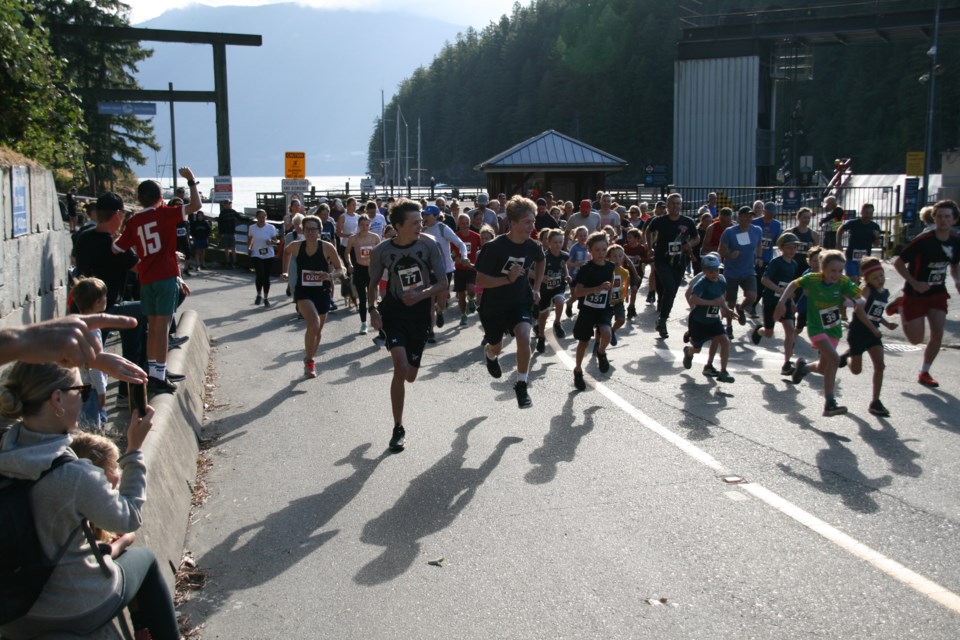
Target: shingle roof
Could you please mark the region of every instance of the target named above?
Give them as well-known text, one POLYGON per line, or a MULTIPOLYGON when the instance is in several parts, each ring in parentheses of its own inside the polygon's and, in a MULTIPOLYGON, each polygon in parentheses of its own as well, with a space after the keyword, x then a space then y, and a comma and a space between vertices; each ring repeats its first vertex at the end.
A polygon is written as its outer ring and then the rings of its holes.
POLYGON ((619 170, 628 165, 626 161, 554 130, 548 130, 514 146, 478 165, 477 169, 487 171, 510 170, 516 168, 532 169, 541 168, 552 170, 567 168, 585 170, 619 170))

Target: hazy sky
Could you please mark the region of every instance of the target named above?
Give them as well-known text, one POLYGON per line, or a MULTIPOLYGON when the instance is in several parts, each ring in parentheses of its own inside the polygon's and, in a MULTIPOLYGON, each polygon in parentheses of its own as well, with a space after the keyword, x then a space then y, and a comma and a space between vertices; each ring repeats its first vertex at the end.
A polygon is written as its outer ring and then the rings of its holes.
MULTIPOLYGON (((299 4, 310 6, 340 9, 372 10, 377 11, 405 11, 441 19, 456 24, 463 24, 480 28, 504 14, 511 14, 514 0, 425 0, 299 0, 299 4)), ((190 0, 124 0, 132 9, 131 24, 137 24, 157 16, 168 10, 192 4, 199 4, 211 6, 256 6, 292 0, 205 0, 201 2, 194 2, 190 0)), ((521 5, 529 5, 531 0, 521 0, 521 5)))

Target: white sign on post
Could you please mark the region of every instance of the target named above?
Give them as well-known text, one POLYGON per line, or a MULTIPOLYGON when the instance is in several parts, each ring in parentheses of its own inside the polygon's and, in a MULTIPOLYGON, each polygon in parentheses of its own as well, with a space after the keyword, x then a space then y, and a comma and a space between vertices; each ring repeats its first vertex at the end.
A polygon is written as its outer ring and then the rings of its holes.
POLYGON ((284 194, 302 194, 308 192, 310 188, 310 181, 306 179, 282 179, 281 189, 284 194))
POLYGON ((214 185, 213 202, 217 202, 232 201, 233 197, 232 182, 232 176, 214 176, 214 185))

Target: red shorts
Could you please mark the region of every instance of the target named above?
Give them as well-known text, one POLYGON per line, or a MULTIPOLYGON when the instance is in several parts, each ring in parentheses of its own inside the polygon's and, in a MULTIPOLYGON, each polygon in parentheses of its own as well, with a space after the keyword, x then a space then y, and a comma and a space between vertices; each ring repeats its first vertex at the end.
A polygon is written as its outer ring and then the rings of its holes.
POLYGON ((930 296, 925 296, 905 295, 902 309, 904 321, 910 321, 927 316, 928 311, 935 310, 939 310, 946 313, 948 308, 947 306, 948 294, 944 293, 930 296))

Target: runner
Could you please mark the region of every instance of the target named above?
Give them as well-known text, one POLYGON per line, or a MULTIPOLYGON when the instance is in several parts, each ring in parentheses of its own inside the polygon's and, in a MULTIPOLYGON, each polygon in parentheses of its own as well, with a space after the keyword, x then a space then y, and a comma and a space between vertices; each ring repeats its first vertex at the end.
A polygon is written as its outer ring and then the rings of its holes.
POLYGON ((348 239, 344 254, 347 272, 350 277, 358 296, 358 311, 361 319, 360 334, 364 335, 368 333, 367 322, 367 290, 370 283, 369 267, 370 263, 370 255, 373 249, 382 240, 378 235, 370 231, 371 223, 370 217, 365 213, 358 216, 358 231, 348 239))
POLYGON ((700 352, 704 344, 710 343, 708 361, 703 370, 704 376, 715 377, 719 382, 731 383, 736 380, 727 372, 730 342, 725 332, 721 317, 725 316, 731 318, 734 314, 728 305, 725 296, 728 289, 728 284, 720 273, 720 256, 714 252, 701 256, 701 273, 691 283, 686 294, 687 301, 692 306, 688 319, 689 336, 691 345, 683 348, 683 365, 686 370, 691 368, 694 355, 700 352), (721 369, 717 371, 713 364, 715 354, 719 349, 721 369))
POLYGON ((860 295, 860 289, 843 273, 845 260, 842 253, 834 249, 822 252, 820 259, 821 272, 808 274, 790 283, 782 295, 774 313, 774 321, 780 321, 786 313, 786 304, 798 287, 803 289, 807 297, 807 328, 811 343, 819 352, 819 360, 808 364, 804 358, 798 358, 792 376, 793 382, 798 385, 809 372, 822 374, 825 399, 823 415, 828 417, 847 413, 847 407, 838 405, 835 396, 835 384, 839 358, 836 348, 842 335, 841 315, 840 310, 846 299, 857 299, 860 295))
MULTIPOLYGON (((752 336, 752 344, 759 345, 762 336, 768 338, 773 338, 775 325, 774 312, 787 285, 798 276, 798 266, 795 258, 799 241, 794 234, 786 232, 779 237, 777 243, 781 255, 773 259, 764 271, 762 282, 763 288, 763 324, 755 326, 752 336)), ((786 300, 784 315, 780 319, 784 332, 784 363, 781 369, 781 375, 792 375, 795 368, 791 359, 794 351, 795 333, 794 299, 786 300)))
POLYGON ((636 272, 636 278, 631 277, 629 304, 627 308, 627 318, 632 318, 636 316, 636 298, 643 279, 646 265, 651 263, 652 259, 648 247, 643 243, 641 230, 637 228, 627 229, 626 238, 626 244, 623 248, 626 255, 633 265, 636 272))
MULTIPOLYGON (((737 225, 727 228, 721 233, 719 253, 724 263, 724 276, 727 286, 726 300, 729 306, 735 310, 738 323, 742 326, 746 324, 746 316, 745 307, 751 307, 757 298, 755 270, 760 261, 759 255, 762 239, 762 232, 760 228, 752 224, 754 212, 749 206, 743 206, 737 212, 737 225), (744 296, 743 304, 737 303, 738 294, 742 288, 744 296)), ((733 339, 732 321, 728 316, 726 330, 727 337, 733 339)))
POLYGON ((590 340, 597 332, 597 348, 596 352, 598 368, 601 373, 609 372, 609 362, 605 351, 611 336, 610 324, 613 310, 610 305, 610 291, 614 285, 614 263, 607 261, 607 235, 602 231, 591 234, 586 242, 592 259, 580 268, 572 284, 574 297, 583 298, 574 328, 573 335, 578 342, 576 352, 576 362, 574 370, 574 387, 581 391, 587 389, 583 375, 582 364, 590 340))
MULTIPOLYGON (((800 336, 806 326, 807 312, 807 298, 802 289, 798 289, 794 298, 796 305, 797 318, 795 335, 800 336)), ((808 266, 806 270, 800 272, 802 276, 812 272, 816 273, 820 273, 820 255, 823 250, 821 246, 812 246, 807 253, 807 262, 808 266)))
POLYGON ((889 322, 883 317, 890 293, 884 288, 885 276, 882 263, 877 257, 863 257, 859 271, 862 279, 863 294, 857 301, 854 316, 849 326, 848 337, 849 350, 840 356, 840 368, 849 365, 850 372, 858 376, 862 370, 862 356, 864 352, 868 353, 873 364, 874 372, 872 383, 872 399, 868 409, 871 414, 883 417, 890 417, 890 411, 879 401, 885 366, 880 325, 892 330, 897 328, 897 324, 889 322))
POLYGON ((384 331, 394 370, 390 390, 394 426, 388 449, 397 452, 405 448, 405 429, 403 419, 406 383, 413 383, 417 377, 430 320, 429 312, 433 295, 447 291, 448 286, 443 258, 439 245, 429 236, 421 233, 423 223, 420 207, 416 202, 401 197, 390 209, 389 220, 398 235, 388 241, 383 241, 374 248, 370 257, 369 310, 372 328, 384 331), (382 301, 376 306, 379 283, 385 273, 387 277, 387 288, 382 301))
POLYGON ((659 304, 659 317, 656 328, 662 340, 668 338, 667 323, 683 276, 684 266, 684 256, 695 248, 700 241, 696 229, 696 223, 688 217, 681 214, 682 196, 678 193, 672 193, 667 200, 667 214, 653 219, 646 225, 644 231, 647 244, 654 247, 654 268, 656 275, 656 284, 660 299, 659 304), (656 243, 652 243, 652 235, 656 233, 656 243))
MULTIPOLYGON (((571 231, 573 242, 569 250, 568 272, 571 278, 571 282, 575 278, 579 268, 589 261, 589 251, 587 247, 587 239, 590 233, 586 226, 578 226, 571 231)), ((575 301, 572 293, 566 304, 566 316, 571 319, 573 315, 572 307, 575 301)))
MULTIPOLYGON (((454 291, 457 295, 458 305, 461 314, 460 326, 465 326, 467 322, 467 314, 476 312, 476 271, 474 267, 481 243, 481 236, 470 228, 470 216, 464 213, 457 216, 458 229, 457 234, 467 249, 467 256, 460 255, 455 263, 454 280, 454 291), (466 263, 461 259, 466 256, 466 263)), ((451 204, 452 209, 456 203, 455 199, 451 204)))
POLYGON ((813 213, 811 209, 807 207, 803 207, 797 211, 796 216, 797 225, 787 231, 796 235, 799 241, 797 248, 796 258, 799 273, 805 272, 808 268, 807 254, 810 248, 819 244, 819 234, 810 227, 813 213))
POLYGON ((859 269, 862 258, 871 255, 872 248, 880 245, 882 234, 881 228, 873 219, 875 209, 873 203, 864 203, 861 208, 860 217, 844 222, 836 232, 836 246, 841 248, 844 231, 848 234, 848 242, 845 252, 846 260, 845 273, 852 279, 859 279, 859 269))
POLYGON ((637 281, 639 277, 631 262, 627 260, 623 247, 617 244, 610 244, 607 250, 607 260, 614 264, 613 286, 610 291, 610 298, 609 303, 612 310, 612 316, 614 323, 611 328, 610 345, 615 347, 618 342, 616 332, 626 323, 625 302, 628 297, 632 282, 637 281))
POLYGON ((275 255, 275 247, 277 243, 277 231, 273 224, 266 224, 266 211, 259 208, 256 212, 256 224, 249 226, 248 231, 248 242, 247 249, 255 270, 255 285, 257 293, 254 304, 259 305, 263 302, 264 307, 269 307, 270 275, 275 255))
MULTIPOLYGON (((773 249, 782 231, 782 224, 774 217, 775 203, 769 202, 765 204, 760 199, 754 203, 754 217, 753 224, 762 230, 761 251, 757 254, 760 259, 755 270, 755 276, 757 284, 758 294, 762 294, 763 287, 761 282, 764 271, 773 258, 773 249)), ((749 310, 752 319, 757 320, 759 319, 756 309, 758 299, 755 299, 752 305, 744 307, 749 310)))
POLYGON ((284 248, 282 280, 288 282, 288 270, 292 257, 296 257, 293 297, 299 312, 306 322, 304 341, 305 346, 304 373, 307 378, 315 378, 316 374, 314 358, 320 343, 321 335, 332 297, 334 280, 342 275, 342 267, 336 248, 333 244, 319 240, 322 223, 319 217, 311 214, 302 218, 302 228, 306 239, 292 242, 284 248))
POLYGON ((952 227, 960 218, 960 211, 953 200, 940 200, 933 207, 935 231, 922 233, 903 249, 894 263, 895 270, 906 280, 902 297, 890 304, 887 313, 892 314, 899 310, 901 314, 903 330, 911 344, 920 344, 925 340, 925 320, 929 322, 930 337, 924 352, 923 362, 918 378, 919 383, 928 387, 936 387, 940 384, 930 375, 929 371, 941 347, 946 319, 948 294, 946 287, 946 275, 949 270, 959 293, 958 264, 960 257, 960 240, 952 231, 952 227))
MULTIPOLYGON (((428 205, 422 210, 423 224, 422 232, 431 236, 437 241, 444 259, 448 282, 454 278, 455 265, 451 253, 451 245, 456 249, 460 263, 468 260, 462 257, 468 254, 465 245, 458 235, 447 225, 439 221, 441 210, 435 205, 428 205)), ((449 292, 445 291, 436 297, 430 311, 431 325, 427 335, 427 340, 430 344, 435 342, 433 328, 434 322, 437 328, 442 328, 444 324, 444 312, 449 292)))
POLYGON ((561 321, 565 298, 564 294, 567 285, 570 281, 567 265, 569 254, 563 250, 564 239, 565 235, 561 228, 543 229, 540 236, 542 245, 547 248, 545 256, 545 269, 540 291, 539 309, 537 332, 536 352, 541 353, 545 352, 545 330, 547 319, 552 308, 555 313, 553 325, 553 330, 557 338, 561 339, 565 337, 565 332, 561 325, 561 321))
POLYGON ((530 359, 530 333, 533 322, 532 305, 539 302, 545 264, 543 249, 538 243, 530 238, 534 225, 536 206, 532 200, 519 196, 515 196, 507 202, 507 216, 509 232, 482 246, 476 262, 477 283, 484 291, 479 313, 487 343, 484 348, 486 367, 492 377, 500 378, 502 373, 498 358, 505 334, 512 333, 516 339, 518 380, 514 387, 519 408, 533 406, 527 391, 528 370, 530 359), (528 275, 532 268, 534 276, 532 289, 528 275))

